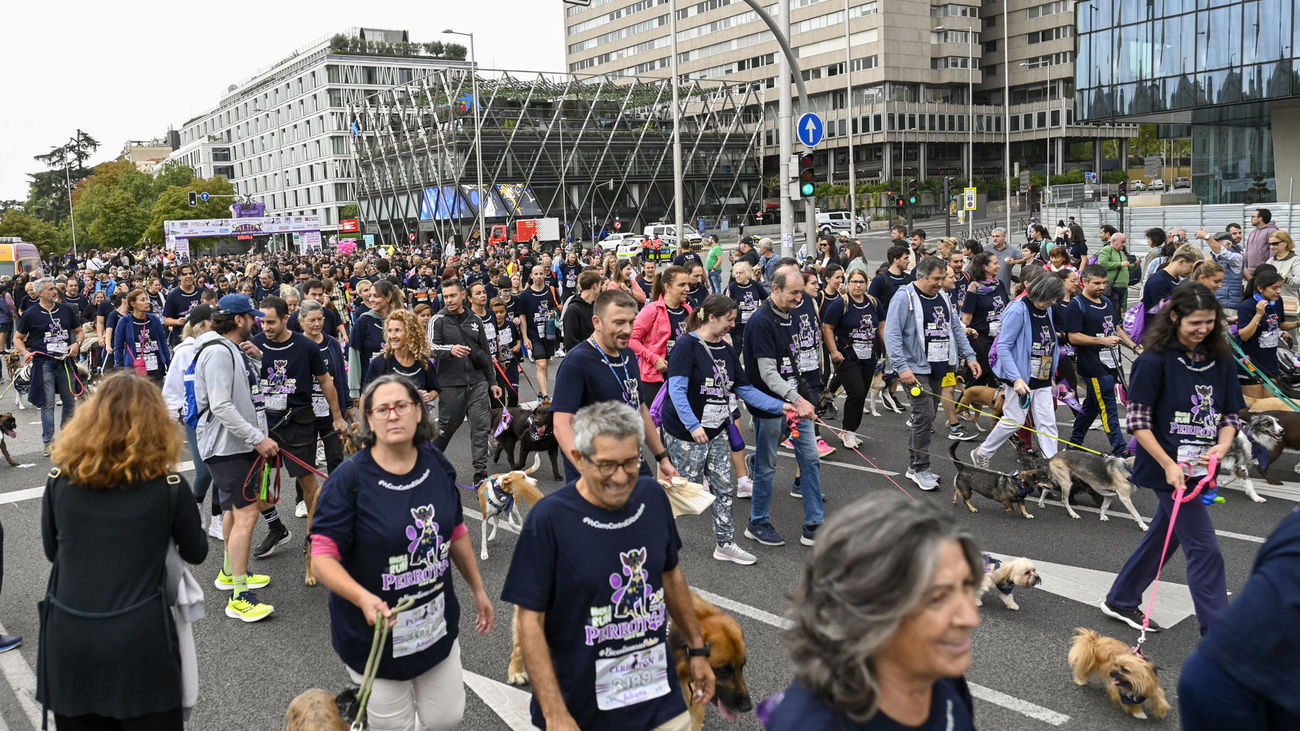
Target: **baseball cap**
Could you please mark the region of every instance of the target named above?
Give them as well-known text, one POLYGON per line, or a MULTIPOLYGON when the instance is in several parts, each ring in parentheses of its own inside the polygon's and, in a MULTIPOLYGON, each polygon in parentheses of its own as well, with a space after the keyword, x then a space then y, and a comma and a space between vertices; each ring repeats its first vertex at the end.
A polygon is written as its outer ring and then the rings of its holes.
POLYGON ((233 293, 224 296, 219 300, 217 309, 211 314, 226 314, 231 315, 250 314, 260 319, 262 315, 250 296, 240 293, 233 293))
POLYGON ((192 308, 187 318, 187 324, 192 326, 210 319, 214 309, 211 305, 203 304, 198 304, 192 308))

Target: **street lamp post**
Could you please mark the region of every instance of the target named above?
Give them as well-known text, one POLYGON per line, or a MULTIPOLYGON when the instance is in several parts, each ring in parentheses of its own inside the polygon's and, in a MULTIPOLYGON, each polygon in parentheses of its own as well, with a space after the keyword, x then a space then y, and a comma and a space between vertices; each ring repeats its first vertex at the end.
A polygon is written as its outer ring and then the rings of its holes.
POLYGON ((1002 14, 1004 33, 1003 43, 1004 55, 1002 70, 1004 82, 1004 95, 1003 99, 1004 119, 1004 166, 1005 186, 1004 190, 1006 206, 1006 228, 1005 235, 1009 237, 1011 233, 1011 199, 1010 190, 1011 178, 1010 137, 1009 58, 1009 24, 1008 5, 1007 0, 1002 0, 1002 14))
POLYGON ((854 153, 854 128, 855 120, 853 106, 852 67, 850 13, 849 0, 844 1, 845 14, 844 31, 846 47, 845 58, 846 106, 849 116, 848 135, 849 214, 851 231, 856 235, 858 233, 856 209, 856 175, 854 153))
POLYGON ((477 180, 478 202, 478 214, 479 246, 486 246, 487 241, 485 229, 485 192, 483 182, 483 168, 481 138, 481 124, 480 111, 481 101, 479 97, 478 79, 474 40, 474 34, 470 32, 459 32, 452 29, 444 29, 443 34, 463 36, 469 38, 472 81, 472 88, 474 119, 474 138, 477 180))
MULTIPOLYGON (((68 191, 69 213, 72 236, 73 259, 77 258, 77 249, 75 219, 75 215, 73 211, 72 188, 70 176, 68 155, 65 154, 64 158, 65 166, 65 179, 68 191)), ((79 149, 80 139, 80 130, 77 130, 77 137, 70 140, 72 147, 70 152, 74 158, 79 149)))

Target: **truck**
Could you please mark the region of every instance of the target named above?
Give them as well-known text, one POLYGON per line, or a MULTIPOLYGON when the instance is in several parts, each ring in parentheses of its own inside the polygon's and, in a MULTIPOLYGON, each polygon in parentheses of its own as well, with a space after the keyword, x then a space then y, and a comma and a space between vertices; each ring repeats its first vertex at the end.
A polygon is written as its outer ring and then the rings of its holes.
POLYGON ((561 242, 559 218, 536 218, 534 219, 518 219, 513 221, 513 231, 508 224, 499 224, 491 226, 488 243, 492 245, 511 244, 527 244, 536 236, 540 250, 549 252, 561 242))

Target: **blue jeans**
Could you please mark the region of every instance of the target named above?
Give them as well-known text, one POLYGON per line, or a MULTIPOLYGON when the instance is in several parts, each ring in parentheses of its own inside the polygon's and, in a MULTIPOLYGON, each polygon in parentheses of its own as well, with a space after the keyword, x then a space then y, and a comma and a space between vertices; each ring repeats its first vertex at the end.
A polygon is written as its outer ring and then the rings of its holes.
MULTIPOLYGON (((754 418, 756 435, 751 516, 751 523, 770 523, 770 507, 772 495, 772 487, 777 461, 777 447, 786 434, 785 418, 754 418)), ((804 509, 804 525, 818 525, 824 522, 822 496, 820 488, 820 461, 812 420, 800 420, 797 425, 799 438, 793 442, 800 471, 800 484, 804 509)))
POLYGON ((721 268, 717 270, 708 271, 708 280, 711 293, 723 293, 722 286, 722 275, 721 268))
MULTIPOLYGON (((196 431, 186 425, 185 429, 195 472, 192 487, 195 500, 201 504, 204 498, 208 494, 211 483, 211 474, 206 464, 202 461, 199 450, 196 431)), ((212 490, 211 502, 213 515, 221 514, 216 490, 212 490)))
POLYGON ((1126 441, 1120 427, 1115 394, 1115 378, 1109 374, 1099 377, 1091 377, 1081 378, 1087 391, 1083 406, 1083 412, 1077 415, 1073 427, 1070 440, 1076 444, 1082 445, 1088 429, 1100 415, 1102 421, 1102 426, 1109 440, 1113 453, 1118 454, 1126 448, 1126 441))
MULTIPOLYGON (((60 424, 65 425, 72 418, 75 408, 75 400, 72 393, 68 368, 72 367, 70 362, 65 369, 63 362, 38 356, 33 359, 34 369, 42 380, 44 392, 45 405, 41 408, 42 440, 45 445, 49 445, 53 440, 55 431, 54 412, 56 397, 61 397, 63 402, 60 424)), ((33 378, 38 377, 34 373, 33 378)))

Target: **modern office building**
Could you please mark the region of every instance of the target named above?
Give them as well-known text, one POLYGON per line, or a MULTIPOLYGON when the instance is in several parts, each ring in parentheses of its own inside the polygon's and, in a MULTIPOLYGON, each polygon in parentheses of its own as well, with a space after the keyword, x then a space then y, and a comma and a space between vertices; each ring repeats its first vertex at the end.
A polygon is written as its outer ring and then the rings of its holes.
POLYGON ((1292 182, 1300 175, 1300 146, 1286 143, 1300 139, 1300 81, 1296 75, 1296 16, 1299 5, 1291 0, 1165 0, 1159 4, 1138 0, 1087 0, 1076 7, 1078 61, 1075 72, 1080 118, 1089 120, 1157 123, 1162 136, 1192 138, 1192 187, 1201 203, 1235 203, 1287 199, 1292 182))
MULTIPOLYGON (((790 0, 790 38, 815 109, 827 119, 827 139, 818 149, 818 168, 828 181, 847 183, 850 139, 858 181, 953 175, 1001 179, 1005 172, 1004 141, 1009 130, 1012 164, 1046 173, 1072 169, 1097 170, 1101 165, 1100 146, 1074 143, 1135 136, 1135 126, 1084 124, 1074 118, 1074 0, 933 0, 924 3, 895 0, 790 0)), ((762 20, 743 0, 592 0, 589 6, 564 7, 566 58, 569 72, 617 77, 628 75, 667 75, 670 63, 669 12, 676 11, 679 72, 684 79, 721 79, 760 90, 763 120, 764 176, 777 174, 777 78, 780 49, 762 20)), ((778 4, 768 1, 763 8, 775 16, 778 4)))
POLYGON ((346 119, 347 106, 368 95, 442 69, 464 67, 464 47, 454 44, 411 42, 407 31, 354 28, 308 44, 245 80, 231 85, 215 107, 183 123, 177 147, 167 158, 192 166, 199 176, 223 175, 233 182, 237 191, 265 204, 267 216, 321 215, 325 231, 337 230, 340 209, 356 201, 351 140, 346 119))
MULTIPOLYGON (((450 242, 476 233, 481 200, 486 226, 541 216, 560 218, 575 238, 587 240, 615 232, 641 232, 648 223, 673 218, 672 93, 668 79, 581 77, 573 74, 479 71, 477 105, 472 77, 463 69, 442 69, 362 99, 350 109, 361 224, 385 242, 450 242), (475 147, 476 104, 481 132, 482 190, 478 186, 478 154, 475 147)), ((684 84, 680 93, 684 220, 711 232, 742 223, 762 196, 758 154, 761 117, 743 118, 741 109, 762 113, 756 90, 711 80, 684 84)))

